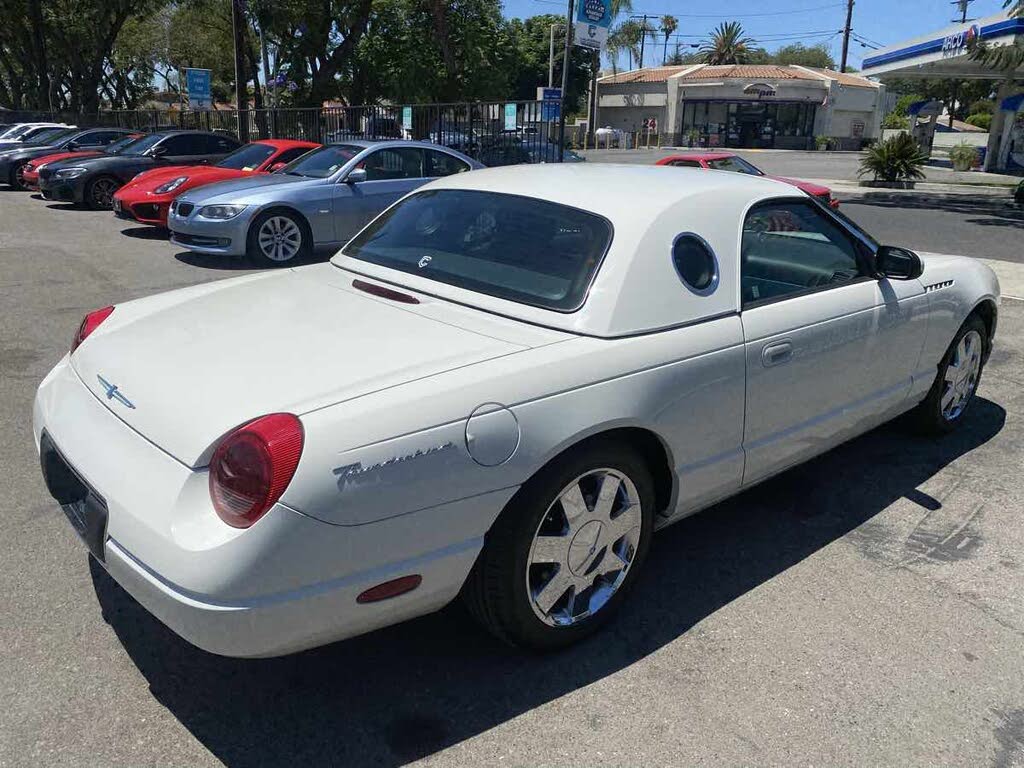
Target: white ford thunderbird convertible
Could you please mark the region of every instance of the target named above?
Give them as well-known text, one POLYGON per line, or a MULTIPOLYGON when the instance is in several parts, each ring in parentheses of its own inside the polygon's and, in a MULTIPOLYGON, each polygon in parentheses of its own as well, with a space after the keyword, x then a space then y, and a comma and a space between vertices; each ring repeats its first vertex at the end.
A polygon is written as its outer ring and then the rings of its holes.
POLYGON ((600 627, 629 595, 655 530, 806 460, 905 411, 932 434, 952 430, 965 419, 992 345, 999 303, 999 284, 989 268, 969 258, 923 255, 876 243, 867 233, 787 184, 729 173, 584 164, 502 168, 449 176, 408 195, 371 222, 328 263, 243 276, 106 307, 85 316, 68 355, 41 382, 33 409, 44 480, 91 553, 130 594, 177 633, 201 648, 230 656, 271 656, 323 644, 436 610, 460 594, 486 627, 512 644, 543 649, 569 644, 600 627))

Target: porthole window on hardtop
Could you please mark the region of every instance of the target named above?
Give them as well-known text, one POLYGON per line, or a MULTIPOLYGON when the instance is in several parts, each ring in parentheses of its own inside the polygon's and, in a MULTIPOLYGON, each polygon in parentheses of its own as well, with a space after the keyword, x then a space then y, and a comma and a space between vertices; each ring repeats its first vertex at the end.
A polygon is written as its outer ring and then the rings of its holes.
POLYGON ((713 252, 708 244, 697 235, 687 233, 678 236, 673 245, 672 256, 675 269, 683 283, 692 291, 701 295, 707 295, 714 291, 718 278, 718 265, 713 252))

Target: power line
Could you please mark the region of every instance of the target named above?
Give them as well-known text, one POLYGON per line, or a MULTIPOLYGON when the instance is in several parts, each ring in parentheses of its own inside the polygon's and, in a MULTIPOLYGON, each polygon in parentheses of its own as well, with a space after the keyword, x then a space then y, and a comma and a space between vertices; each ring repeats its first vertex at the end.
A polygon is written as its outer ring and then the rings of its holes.
MULTIPOLYGON (((846 6, 846 3, 834 3, 827 5, 802 9, 784 11, 738 14, 727 14, 728 19, 763 17, 769 17, 802 14, 846 6)), ((678 18, 700 18, 723 19, 727 15, 719 14, 691 14, 669 13, 653 13, 649 11, 645 13, 650 16, 657 16, 672 15, 678 18)), ((551 2, 554 0, 534 0, 534 2, 551 2)))

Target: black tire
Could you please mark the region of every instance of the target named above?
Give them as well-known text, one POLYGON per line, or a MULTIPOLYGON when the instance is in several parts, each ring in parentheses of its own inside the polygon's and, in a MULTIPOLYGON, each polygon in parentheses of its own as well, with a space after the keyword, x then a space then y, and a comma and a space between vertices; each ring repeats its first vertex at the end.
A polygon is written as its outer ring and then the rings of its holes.
MULTIPOLYGON (((481 624, 498 638, 512 645, 537 650, 552 650, 573 644, 596 631, 612 617, 630 591, 645 561, 653 531, 655 495, 650 469, 641 455, 627 444, 608 439, 597 438, 557 458, 522 486, 500 515, 486 537, 484 546, 464 587, 462 595, 470 611, 481 624), (561 492, 576 479, 593 470, 601 468, 613 469, 632 481, 640 501, 641 528, 632 559, 618 588, 597 612, 567 626, 552 626, 541 619, 534 610, 528 588, 528 562, 535 535, 561 492)), ((605 549, 605 554, 594 556, 593 565, 608 557, 605 549)))
POLYGON ((121 181, 115 177, 107 175, 102 175, 90 180, 85 187, 83 197, 83 202, 85 206, 93 210, 110 210, 112 207, 113 195, 122 185, 121 181))
POLYGON ((24 183, 22 175, 26 166, 28 161, 23 161, 15 164, 10 170, 8 182, 9 186, 15 190, 23 191, 27 189, 24 183))
POLYGON ((988 342, 988 332, 985 324, 978 315, 972 314, 959 329, 939 365, 935 380, 927 396, 912 412, 912 417, 918 429, 924 434, 938 436, 948 434, 957 428, 964 419, 973 402, 983 371, 988 342), (970 333, 977 333, 981 340, 977 372, 969 386, 970 392, 964 404, 953 415, 944 413, 942 400, 947 390, 946 376, 962 339, 970 333))
POLYGON ((312 234, 305 220, 294 212, 282 209, 272 209, 262 213, 255 218, 248 231, 246 248, 247 258, 256 265, 265 268, 289 266, 307 259, 312 251, 312 234), (272 220, 284 221, 282 232, 290 233, 287 242, 281 241, 282 250, 279 252, 286 258, 273 258, 265 252, 260 243, 261 231, 272 220), (295 244, 290 235, 292 228, 298 233, 298 241, 294 252, 289 257, 284 249, 287 244, 288 250, 295 244))

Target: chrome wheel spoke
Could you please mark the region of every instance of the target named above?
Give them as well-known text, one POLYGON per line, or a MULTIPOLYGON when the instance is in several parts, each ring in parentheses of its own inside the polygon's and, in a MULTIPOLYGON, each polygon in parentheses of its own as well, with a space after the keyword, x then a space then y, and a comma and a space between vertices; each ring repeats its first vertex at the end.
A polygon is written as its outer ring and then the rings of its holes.
POLYGON ((601 478, 601 483, 597 498, 593 511, 595 519, 610 521, 614 505, 618 495, 622 483, 621 479, 613 475, 609 474, 601 478))
POLYGON ((956 395, 955 387, 949 387, 944 394, 941 401, 941 406, 944 411, 954 402, 956 395))
POLYGON ((533 550, 532 561, 536 563, 545 563, 566 564, 567 555, 570 542, 570 538, 566 536, 538 536, 535 541, 533 550))
POLYGON ((559 500, 569 528, 572 533, 587 516, 589 511, 583 496, 582 491, 578 483, 574 483, 560 495, 559 500))
POLYGON ((554 606, 575 583, 566 569, 559 569, 534 597, 535 603, 545 614, 549 614, 554 606))

